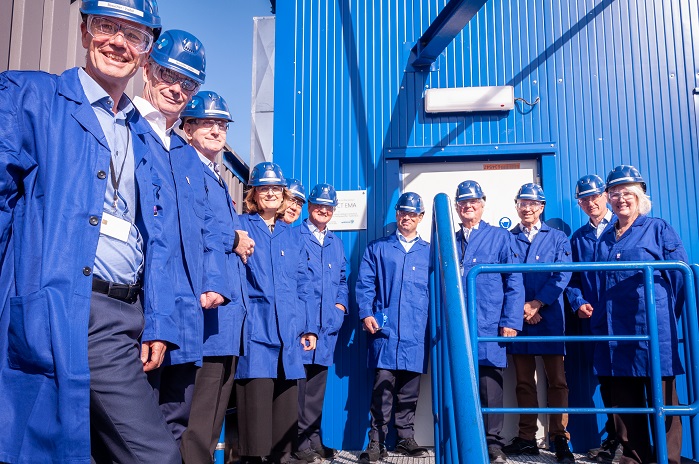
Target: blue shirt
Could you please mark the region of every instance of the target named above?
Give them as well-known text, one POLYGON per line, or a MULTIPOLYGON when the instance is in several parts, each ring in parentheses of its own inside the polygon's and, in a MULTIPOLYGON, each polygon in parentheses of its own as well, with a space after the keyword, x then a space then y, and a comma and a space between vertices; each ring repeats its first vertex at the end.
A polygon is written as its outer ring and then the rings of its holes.
POLYGON ((135 223, 137 200, 134 171, 134 156, 132 143, 130 143, 130 132, 127 125, 135 110, 127 96, 123 95, 118 105, 118 111, 116 115, 112 112, 113 102, 105 90, 90 77, 83 69, 78 69, 78 76, 86 96, 95 113, 111 151, 112 159, 117 177, 121 174, 118 192, 118 198, 116 210, 113 206, 114 190, 111 178, 111 172, 107 172, 107 187, 105 195, 103 212, 123 219, 132 224, 127 243, 100 233, 93 272, 94 276, 109 281, 125 284, 132 284, 139 280, 143 265, 143 240, 135 223))

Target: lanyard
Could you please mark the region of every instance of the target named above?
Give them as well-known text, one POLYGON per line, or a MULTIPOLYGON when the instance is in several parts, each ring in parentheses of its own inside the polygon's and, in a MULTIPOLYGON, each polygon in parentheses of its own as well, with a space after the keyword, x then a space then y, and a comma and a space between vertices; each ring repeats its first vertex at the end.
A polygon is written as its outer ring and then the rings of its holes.
MULTIPOLYGON (((115 211, 117 210, 118 198, 118 191, 125 165, 126 159, 128 156, 128 152, 130 141, 130 133, 128 124, 126 124, 127 134, 126 150, 125 151, 124 156, 118 176, 116 174, 113 159, 110 155, 110 165, 111 183, 114 190, 113 207, 115 211)), ((117 150, 117 156, 120 154, 117 150)))

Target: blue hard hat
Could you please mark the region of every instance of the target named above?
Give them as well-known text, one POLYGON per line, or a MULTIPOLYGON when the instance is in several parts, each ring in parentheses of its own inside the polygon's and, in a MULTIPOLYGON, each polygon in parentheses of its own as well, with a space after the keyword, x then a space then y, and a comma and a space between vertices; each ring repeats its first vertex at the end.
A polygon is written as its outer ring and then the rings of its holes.
POLYGON ((210 118, 224 119, 230 122, 233 122, 227 105, 224 99, 215 92, 211 91, 199 91, 189 102, 181 114, 181 118, 185 120, 189 118, 199 119, 210 118))
POLYGON ((593 195, 602 194, 605 190, 605 184, 601 177, 595 174, 587 175, 582 177, 577 181, 575 189, 575 198, 578 199, 593 195))
POLYGON ((305 203, 306 199, 305 189, 301 182, 297 179, 293 178, 286 178, 286 187, 290 192, 293 196, 301 200, 305 203))
POLYGON ((263 162, 258 164, 253 168, 248 185, 252 187, 280 185, 286 187, 286 182, 281 169, 277 164, 270 162, 263 162))
POLYGON ((486 199, 481 187, 478 182, 471 180, 466 180, 458 185, 456 193, 456 202, 457 202, 469 199, 486 199))
POLYGON ((628 165, 619 165, 609 172, 606 183, 606 189, 609 190, 612 186, 634 183, 640 183, 645 194, 646 190, 646 184, 640 173, 635 167, 628 165))
POLYGON ((332 185, 326 183, 322 183, 315 186, 312 190, 308 199, 308 202, 312 204, 325 205, 336 207, 338 204, 338 200, 336 191, 332 185))
POLYGON ((204 83, 206 75, 206 67, 205 50, 203 44, 193 34, 180 30, 169 30, 163 32, 155 43, 151 52, 150 57, 154 62, 163 67, 172 70, 189 78, 200 84, 204 83))
POLYGON ((521 186, 517 193, 515 198, 515 202, 518 200, 530 200, 537 201, 541 202, 545 204, 546 201, 543 189, 537 184, 533 183, 528 183, 521 186))
POLYGON ((145 26, 153 30, 154 38, 158 37, 162 28, 156 0, 82 0, 80 8, 81 13, 87 15, 96 15, 124 19, 145 26))
POLYGON ((395 206, 396 211, 402 211, 418 213, 422 213, 425 211, 422 199, 418 194, 411 192, 406 192, 400 196, 395 206))

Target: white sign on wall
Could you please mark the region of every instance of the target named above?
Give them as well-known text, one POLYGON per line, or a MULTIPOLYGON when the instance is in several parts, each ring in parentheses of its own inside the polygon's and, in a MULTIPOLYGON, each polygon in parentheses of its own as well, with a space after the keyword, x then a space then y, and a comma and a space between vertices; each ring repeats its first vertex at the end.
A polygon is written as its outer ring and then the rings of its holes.
POLYGON ((351 230, 365 230, 367 227, 367 190, 348 190, 346 191, 337 191, 338 203, 332 219, 328 224, 329 229, 334 231, 351 230))

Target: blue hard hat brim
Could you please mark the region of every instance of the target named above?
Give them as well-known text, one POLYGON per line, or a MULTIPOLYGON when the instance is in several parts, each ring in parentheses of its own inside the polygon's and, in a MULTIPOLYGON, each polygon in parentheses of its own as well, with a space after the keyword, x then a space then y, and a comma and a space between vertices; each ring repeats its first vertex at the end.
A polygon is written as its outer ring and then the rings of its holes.
POLYGON ((333 200, 317 198, 309 198, 308 201, 311 204, 336 207, 338 204, 338 202, 333 200))

